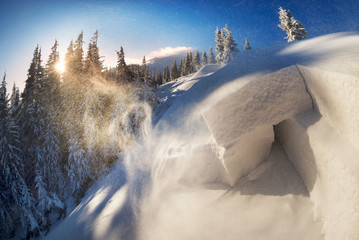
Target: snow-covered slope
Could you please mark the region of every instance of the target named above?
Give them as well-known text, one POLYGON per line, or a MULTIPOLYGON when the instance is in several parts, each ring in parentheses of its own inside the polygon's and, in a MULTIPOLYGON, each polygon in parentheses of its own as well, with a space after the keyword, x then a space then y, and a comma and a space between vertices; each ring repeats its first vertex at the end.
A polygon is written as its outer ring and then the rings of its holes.
POLYGON ((175 59, 177 64, 178 65, 182 59, 186 56, 186 54, 185 52, 177 54, 168 56, 166 56, 153 58, 149 60, 148 60, 147 64, 149 68, 149 71, 152 72, 157 73, 157 71, 161 71, 162 73, 164 66, 165 68, 167 64, 170 68, 173 63, 175 59))
POLYGON ((80 205, 65 219, 49 233, 46 239, 271 239, 359 239, 359 148, 358 144, 359 130, 359 78, 359 35, 342 33, 259 50, 241 52, 235 61, 223 67, 213 65, 205 66, 198 73, 164 85, 157 91, 161 102, 154 113, 154 126, 147 120, 140 141, 125 152, 124 163, 119 163, 110 174, 98 182, 90 189, 80 205))

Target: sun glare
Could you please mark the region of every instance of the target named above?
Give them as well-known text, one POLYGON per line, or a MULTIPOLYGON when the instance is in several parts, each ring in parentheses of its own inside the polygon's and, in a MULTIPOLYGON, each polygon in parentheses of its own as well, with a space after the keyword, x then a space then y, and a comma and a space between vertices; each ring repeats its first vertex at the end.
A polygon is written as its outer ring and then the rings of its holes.
POLYGON ((60 60, 56 65, 56 69, 58 72, 62 74, 65 70, 65 64, 63 60, 60 60))

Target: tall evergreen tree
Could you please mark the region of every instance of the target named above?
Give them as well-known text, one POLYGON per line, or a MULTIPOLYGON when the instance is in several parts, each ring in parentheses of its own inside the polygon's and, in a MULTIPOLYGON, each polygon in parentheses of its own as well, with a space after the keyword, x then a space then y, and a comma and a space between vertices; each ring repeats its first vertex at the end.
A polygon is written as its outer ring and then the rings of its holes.
POLYGON ((60 114, 61 110, 60 107, 61 103, 60 84, 60 75, 56 69, 56 66, 59 60, 59 54, 57 49, 58 45, 57 41, 55 39, 55 43, 51 50, 45 69, 45 75, 42 86, 42 101, 44 110, 45 130, 43 138, 46 143, 45 152, 45 160, 47 168, 44 177, 47 188, 55 199, 57 204, 57 193, 63 196, 65 187, 65 181, 61 167, 62 164, 60 162, 62 154, 61 153, 61 149, 65 146, 61 146, 60 142, 61 134, 60 130, 61 118, 60 114))
POLYGON ((4 73, 4 77, 0 87, 0 170, 0 188, 2 189, 0 193, 0 236, 7 238, 9 237, 9 232, 15 229, 19 221, 24 229, 27 231, 34 230, 38 225, 36 218, 35 202, 22 176, 22 171, 24 167, 22 163, 20 145, 19 129, 15 121, 11 117, 9 113, 8 102, 6 91, 6 76, 4 73))
POLYGON ((251 48, 249 43, 247 39, 245 39, 244 51, 245 50, 250 50, 251 48))
POLYGON ((129 82, 131 79, 131 73, 128 67, 125 62, 125 56, 123 48, 122 49, 122 45, 120 51, 117 51, 118 60, 117 62, 116 71, 117 77, 119 82, 129 82))
POLYGON ((215 49, 217 54, 216 59, 218 63, 223 63, 223 58, 224 46, 224 42, 223 35, 220 29, 217 26, 215 33, 216 48, 215 49))
POLYGON ((302 39, 306 38, 307 34, 307 33, 306 29, 302 23, 295 19, 294 18, 294 17, 289 10, 286 10, 281 7, 279 9, 278 15, 279 13, 280 24, 277 26, 279 27, 284 31, 286 31, 287 35, 288 36, 284 38, 289 40, 288 41, 288 42, 301 40, 302 39))
POLYGON ((12 93, 10 99, 10 111, 9 113, 11 118, 15 120, 13 121, 16 121, 18 117, 20 108, 20 93, 18 87, 16 87, 15 82, 12 89, 12 93))
POLYGON ((159 70, 156 75, 156 79, 155 80, 157 84, 157 86, 162 85, 163 84, 163 80, 162 75, 160 70, 159 70))
POLYGON ((198 50, 196 50, 192 61, 193 70, 192 71, 194 72, 199 70, 201 66, 200 58, 198 50))
POLYGON ((203 65, 207 65, 208 63, 207 54, 206 56, 206 51, 203 51, 202 56, 202 61, 203 65))
POLYGON ((187 52, 186 57, 184 61, 182 72, 183 76, 185 76, 191 73, 192 71, 192 56, 191 58, 192 54, 187 52))
MULTIPOLYGON (((51 52, 45 67, 44 76, 45 81, 43 81, 44 86, 41 86, 47 88, 46 96, 49 101, 47 105, 51 105, 52 107, 57 106, 59 105, 60 97, 60 74, 57 70, 56 67, 60 59, 58 49, 58 43, 56 39, 55 42, 51 49, 51 52)), ((57 109, 53 109, 53 112, 50 114, 55 114, 56 110, 57 109)))
POLYGON ((169 67, 170 66, 166 65, 163 70, 163 82, 162 80, 163 84, 164 84, 168 82, 169 82, 170 78, 170 72, 169 67))
POLYGON ((211 46, 209 49, 209 56, 208 63, 211 64, 215 64, 215 60, 212 48, 211 46))
POLYGON ((64 73, 66 77, 64 78, 66 79, 73 74, 74 74, 75 70, 74 69, 74 47, 73 42, 71 39, 70 44, 67 49, 67 51, 65 57, 65 73, 64 73))
POLYGON ((22 93, 22 99, 24 104, 26 105, 30 104, 33 100, 33 96, 36 78, 40 75, 42 75, 42 68, 39 61, 41 60, 39 57, 40 53, 39 46, 37 46, 34 51, 33 58, 28 71, 27 79, 25 83, 25 87, 23 92, 22 93))
POLYGON ((102 73, 103 67, 102 62, 100 59, 98 44, 98 32, 97 29, 90 41, 88 48, 87 55, 85 61, 85 67, 84 69, 86 73, 90 76, 98 76, 102 73))
POLYGON ((184 59, 181 59, 180 62, 179 67, 178 71, 179 69, 179 74, 180 76, 184 76, 185 75, 184 70, 184 59))
POLYGON ((73 64, 72 69, 73 67, 74 74, 79 75, 83 73, 84 69, 84 63, 83 54, 84 56, 83 45, 84 41, 83 40, 83 32, 81 32, 78 37, 74 44, 73 51, 74 51, 73 56, 73 64))
POLYGON ((193 73, 194 71, 193 59, 192 52, 189 52, 189 73, 193 73))
POLYGON ((149 79, 149 69, 146 63, 146 60, 144 55, 141 68, 141 76, 143 81, 147 83, 149 79))
POLYGON ((237 44, 233 38, 232 33, 230 29, 226 24, 225 26, 222 33, 223 49, 223 53, 222 57, 223 63, 227 63, 233 60, 235 56, 238 51, 237 46, 237 44))
POLYGON ((175 59, 171 67, 170 72, 170 80, 172 81, 178 78, 179 76, 178 70, 177 66, 176 59, 175 59))
MULTIPOLYGON (((45 212, 51 209, 54 205, 58 205, 57 200, 51 196, 46 187, 46 183, 44 182, 48 175, 49 161, 53 160, 47 158, 46 144, 44 134, 46 131, 46 123, 48 122, 46 116, 46 106, 49 101, 46 96, 49 84, 47 84, 41 64, 41 51, 36 47, 32 64, 30 66, 28 77, 24 91, 25 94, 23 100, 21 115, 21 125, 23 144, 25 171, 26 181, 31 190, 36 193, 35 195, 38 203, 37 207, 38 213, 40 217, 39 220, 41 224, 46 224, 47 220, 45 216, 45 212)), ((51 57, 50 59, 50 65, 55 63, 51 57)), ((48 75, 51 76, 50 72, 48 75)))

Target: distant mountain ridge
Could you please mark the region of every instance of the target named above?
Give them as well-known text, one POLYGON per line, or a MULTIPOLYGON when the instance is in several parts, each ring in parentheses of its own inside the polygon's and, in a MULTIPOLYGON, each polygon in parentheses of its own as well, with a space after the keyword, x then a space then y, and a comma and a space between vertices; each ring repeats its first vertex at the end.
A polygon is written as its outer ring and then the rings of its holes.
POLYGON ((186 54, 184 51, 183 53, 177 54, 172 55, 163 57, 156 57, 151 59, 147 61, 147 64, 149 68, 150 73, 155 72, 153 73, 157 73, 160 70, 162 72, 164 67, 165 67, 167 64, 170 68, 173 63, 175 59, 177 63, 178 66, 180 62, 186 55, 186 54))

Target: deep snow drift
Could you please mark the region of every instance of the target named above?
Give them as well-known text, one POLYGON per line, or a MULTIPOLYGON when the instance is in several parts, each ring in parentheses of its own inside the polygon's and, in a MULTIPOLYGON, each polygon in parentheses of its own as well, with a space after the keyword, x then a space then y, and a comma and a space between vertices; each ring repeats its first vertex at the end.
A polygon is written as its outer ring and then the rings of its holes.
POLYGON ((110 174, 97 182, 88 192, 80 205, 65 219, 49 233, 46 239, 274 239, 359 239, 359 106, 359 36, 354 34, 334 34, 290 44, 286 44, 265 49, 241 52, 235 61, 223 67, 212 65, 206 66, 197 73, 162 86, 158 91, 161 104, 155 109, 152 127, 149 115, 143 127, 142 138, 124 153, 124 163, 118 163, 110 174))

